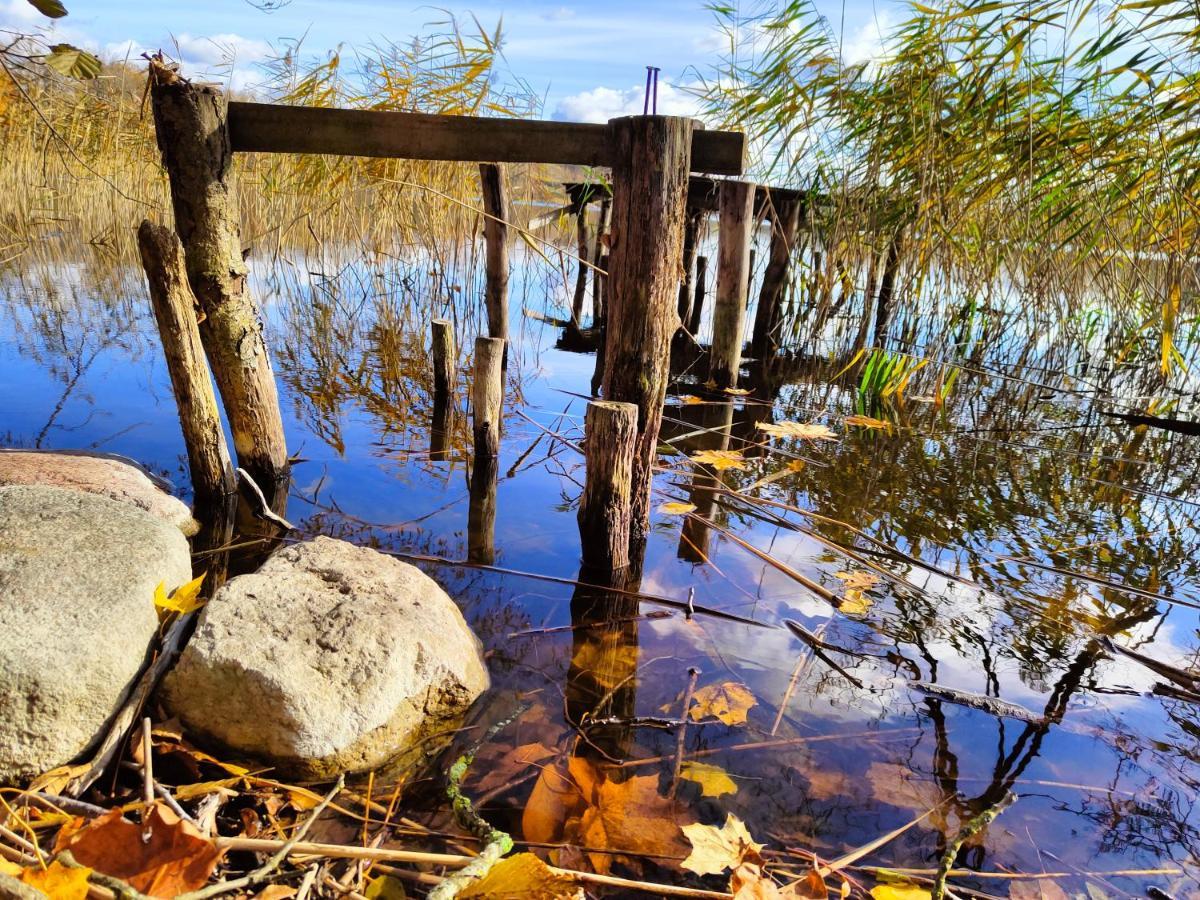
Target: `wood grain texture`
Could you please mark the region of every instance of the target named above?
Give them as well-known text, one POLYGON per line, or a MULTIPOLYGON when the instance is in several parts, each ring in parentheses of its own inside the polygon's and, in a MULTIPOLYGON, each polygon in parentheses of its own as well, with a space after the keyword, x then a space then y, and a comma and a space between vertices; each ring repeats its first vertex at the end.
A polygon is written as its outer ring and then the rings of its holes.
POLYGON ((508 225, 510 210, 505 173, 502 167, 493 163, 480 163, 482 193, 485 213, 484 228, 486 265, 485 298, 488 317, 489 337, 508 340, 509 284, 508 225))
POLYGON ((783 321, 782 306, 791 271, 791 265, 796 246, 801 214, 801 202, 796 199, 775 199, 768 260, 761 284, 751 343, 752 356, 761 360, 774 356, 779 350, 783 321))
POLYGON ((433 370, 435 398, 447 399, 453 396, 457 387, 457 352, 453 324, 447 319, 434 319, 431 324, 431 351, 433 370))
POLYGON ((503 361, 505 349, 505 340, 480 336, 476 339, 471 394, 474 442, 476 459, 497 457, 499 452, 500 431, 504 391, 503 376, 503 361))
POLYGON ((755 183, 743 181, 722 181, 719 186, 720 206, 717 283, 715 291, 709 377, 721 389, 736 386, 741 360, 750 268, 750 246, 754 223, 753 210, 755 195, 755 183))
POLYGON ((585 419, 586 478, 578 515, 583 564, 590 569, 620 569, 628 566, 632 517, 631 494, 637 433, 638 408, 631 403, 601 400, 588 403, 585 419))

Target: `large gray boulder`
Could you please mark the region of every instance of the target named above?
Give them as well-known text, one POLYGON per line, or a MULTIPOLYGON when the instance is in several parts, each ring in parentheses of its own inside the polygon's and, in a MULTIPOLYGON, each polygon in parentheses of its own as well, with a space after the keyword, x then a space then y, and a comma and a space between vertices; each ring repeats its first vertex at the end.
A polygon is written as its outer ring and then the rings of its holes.
POLYGON ((178 528, 134 506, 97 495, 48 486, 0 486, 0 782, 24 778, 69 762, 90 746, 119 707, 146 656, 158 626, 153 600, 156 585, 165 581, 168 591, 191 578, 189 543, 178 528))
POLYGON ((450 728, 489 682, 479 643, 451 599, 422 571, 376 551, 325 537, 277 550, 257 572, 229 580, 206 606, 193 637, 164 685, 166 703, 192 733, 268 762, 285 774, 311 777, 370 770, 414 750, 426 736, 450 728))
POLYGON ((0 486, 37 484, 61 487, 97 494, 132 505, 176 526, 187 536, 195 534, 199 527, 186 504, 162 490, 138 467, 112 457, 78 452, 56 452, 0 450, 0 486))

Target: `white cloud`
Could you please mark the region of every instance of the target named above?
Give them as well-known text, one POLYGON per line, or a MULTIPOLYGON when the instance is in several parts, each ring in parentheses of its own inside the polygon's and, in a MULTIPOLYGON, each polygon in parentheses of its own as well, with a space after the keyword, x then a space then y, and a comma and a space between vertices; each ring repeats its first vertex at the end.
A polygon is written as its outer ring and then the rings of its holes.
POLYGON ((0 29, 27 30, 31 27, 36 27, 50 24, 53 20, 41 15, 27 0, 0 0, 0 29))
POLYGON ((844 61, 851 65, 864 63, 877 64, 889 51, 889 36, 897 24, 892 14, 886 8, 878 11, 852 34, 843 36, 842 56, 844 61))
MULTIPOLYGON (((642 114, 644 108, 645 92, 644 84, 621 90, 601 86, 594 89, 565 97, 558 102, 553 114, 554 119, 579 122, 602 123, 617 117, 642 114)), ((669 83, 660 81, 657 96, 657 112, 662 115, 683 116, 697 116, 700 105, 698 98, 685 90, 669 83)))
POLYGON ((563 21, 574 18, 576 14, 574 10, 566 6, 561 6, 543 13, 539 17, 545 21, 556 22, 563 21))
POLYGON ((144 53, 151 53, 161 49, 167 56, 180 62, 183 74, 191 78, 228 83, 234 90, 241 90, 253 83, 256 74, 255 65, 267 59, 272 54, 272 48, 267 42, 233 33, 225 33, 207 36, 198 36, 182 33, 160 47, 149 47, 132 40, 108 43, 102 49, 102 55, 109 60, 137 59, 144 53))

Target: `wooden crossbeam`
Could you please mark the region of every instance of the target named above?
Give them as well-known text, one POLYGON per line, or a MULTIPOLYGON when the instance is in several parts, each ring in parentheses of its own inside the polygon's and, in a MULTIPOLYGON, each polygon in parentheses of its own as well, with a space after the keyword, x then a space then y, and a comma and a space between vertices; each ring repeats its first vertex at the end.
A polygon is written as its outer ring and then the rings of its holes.
MULTIPOLYGON (((306 107, 233 101, 229 103, 229 125, 232 150, 242 152, 307 153, 411 159, 612 166, 613 153, 608 125, 531 120, 306 107)), ((699 130, 694 133, 691 153, 692 171, 721 175, 739 175, 743 172, 746 141, 743 133, 699 130)))

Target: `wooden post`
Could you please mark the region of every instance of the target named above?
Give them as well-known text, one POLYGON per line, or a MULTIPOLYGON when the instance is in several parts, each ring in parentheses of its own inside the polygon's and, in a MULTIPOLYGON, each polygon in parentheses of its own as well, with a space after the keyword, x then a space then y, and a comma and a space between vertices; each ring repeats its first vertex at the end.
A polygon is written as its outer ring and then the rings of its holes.
POLYGON ((586 480, 578 514, 583 564, 586 568, 601 570, 622 569, 628 565, 631 527, 631 489, 637 430, 638 409, 634 404, 612 401, 593 401, 588 404, 585 419, 586 480))
POLYGON ((151 303, 159 330, 177 405, 188 457, 197 515, 204 525, 196 544, 209 549, 228 543, 231 535, 237 496, 236 483, 195 315, 196 301, 188 282, 183 247, 173 231, 145 220, 138 230, 139 249, 148 281, 151 303))
POLYGON ((485 214, 484 229, 486 253, 486 280, 485 295, 488 318, 488 333, 490 337, 508 340, 508 297, 509 265, 507 240, 509 208, 504 172, 499 165, 491 163, 480 163, 480 170, 485 214))
POLYGON ((472 400, 473 431, 476 460, 483 458, 494 458, 498 456, 504 387, 503 380, 503 364, 505 341, 499 338, 491 338, 479 336, 476 340, 471 400, 472 400))
POLYGON ((638 438, 633 467, 631 495, 631 539, 642 540, 649 526, 650 488, 668 376, 671 338, 678 329, 677 298, 694 121, 683 117, 635 116, 611 120, 609 126, 613 149, 613 202, 603 394, 606 399, 634 403, 638 408, 638 438))
POLYGON ((432 348, 431 347, 434 375, 434 397, 451 398, 456 391, 456 372, 457 354, 452 322, 444 319, 434 319, 431 324, 432 348))
POLYGON ((603 277, 600 272, 603 268, 605 239, 608 229, 611 211, 611 198, 605 196, 601 203, 593 252, 592 289, 593 311, 592 309, 593 325, 599 328, 603 319, 603 277))
POLYGON ((779 351, 782 322, 782 303, 791 268, 791 263, 800 221, 801 205, 799 199, 781 199, 775 203, 767 265, 762 279, 751 344, 751 352, 756 359, 763 360, 775 355, 779 351))
POLYGON ((695 269, 695 283, 688 330, 693 336, 697 338, 701 324, 704 304, 706 298, 708 257, 701 255, 696 258, 695 269))
POLYGON ((903 227, 900 227, 894 236, 888 248, 886 261, 880 283, 876 307, 876 321, 872 341, 876 346, 883 347, 886 343, 888 328, 891 316, 895 280, 898 268, 903 236, 903 227))
POLYGON ((693 213, 688 216, 685 227, 682 264, 683 270, 683 275, 679 290, 678 312, 681 323, 687 323, 690 318, 692 302, 692 273, 697 251, 698 232, 702 217, 701 213, 693 213))
POLYGON ((756 186, 752 182, 728 180, 719 183, 719 233, 717 285, 714 306, 709 377, 721 389, 736 385, 740 366, 745 320, 749 270, 750 246, 754 222, 753 209, 756 186))
POLYGON ((286 495, 288 459, 276 385, 266 346, 261 313, 247 286, 248 270, 243 256, 236 185, 232 171, 226 97, 215 87, 186 82, 174 74, 152 66, 152 102, 157 140, 168 177, 177 233, 184 249, 188 279, 203 317, 200 323, 201 338, 225 405, 239 463, 256 481, 273 507, 286 495))
POLYGON ((576 230, 578 263, 576 280, 571 311, 571 327, 577 332, 582 331, 582 316, 588 278, 587 262, 589 253, 589 227, 587 219, 588 207, 587 199, 583 198, 576 208, 576 230))

